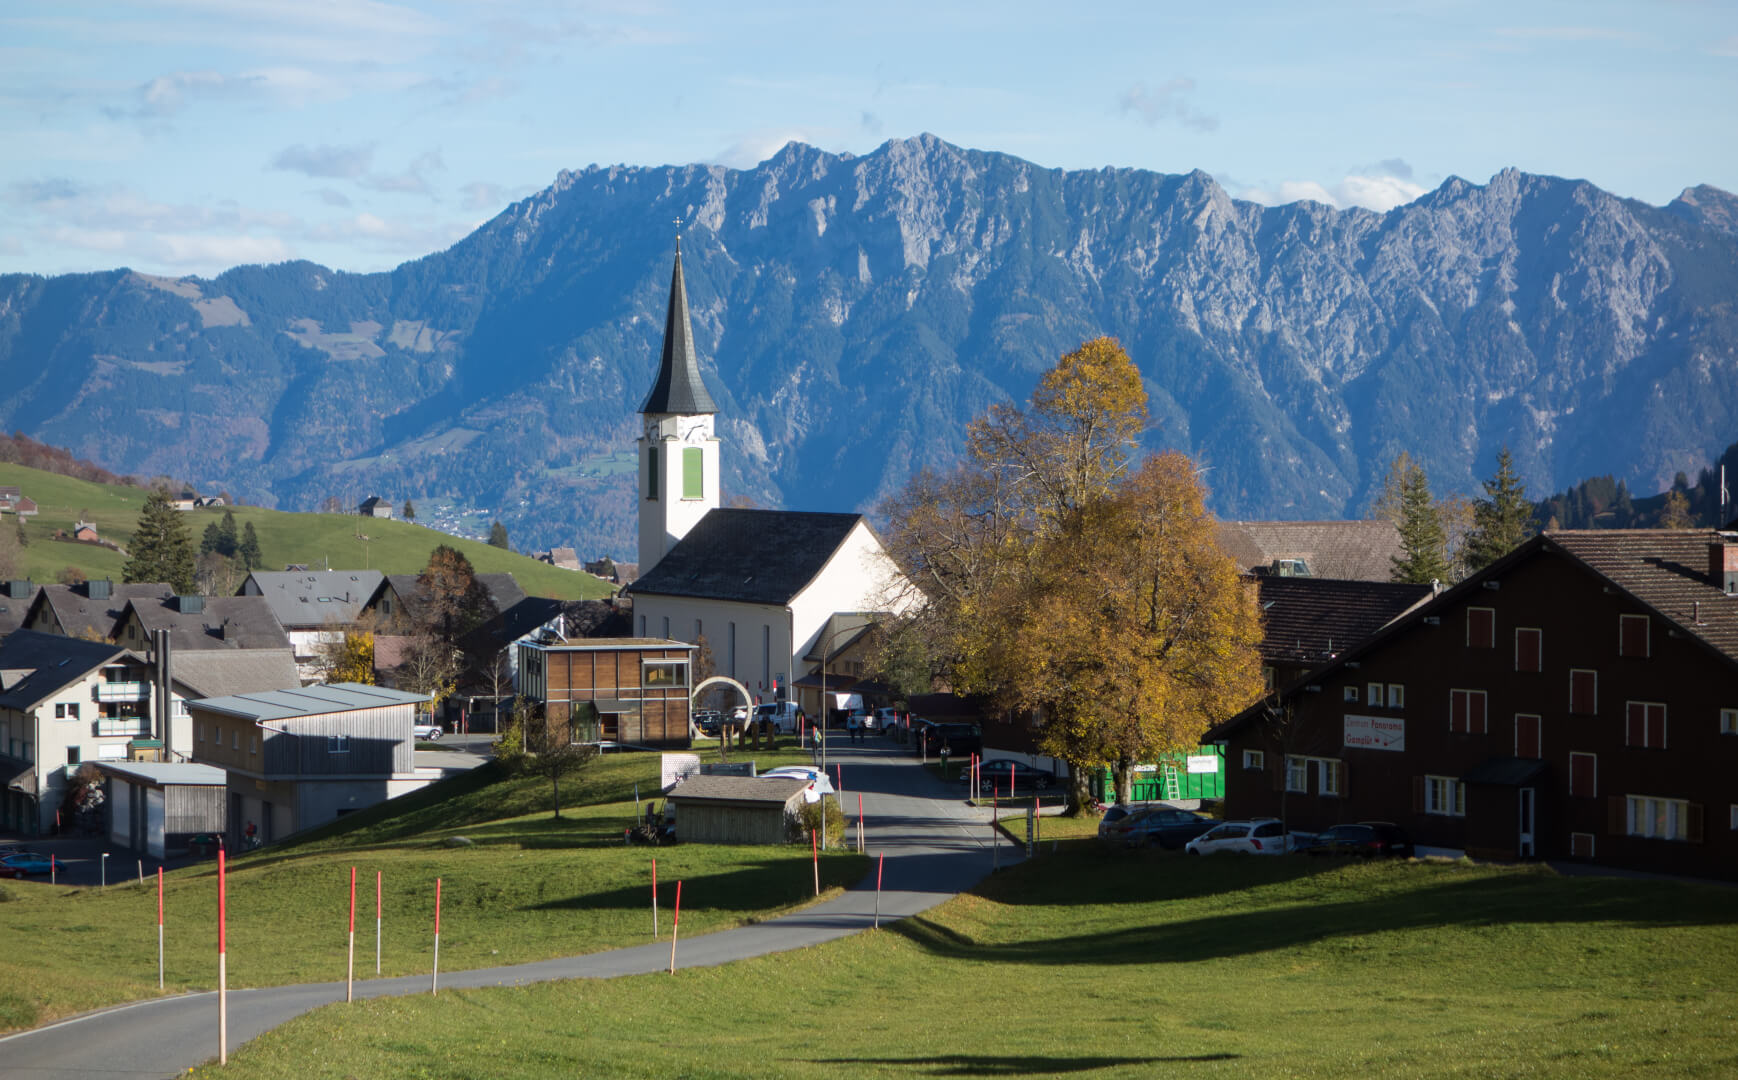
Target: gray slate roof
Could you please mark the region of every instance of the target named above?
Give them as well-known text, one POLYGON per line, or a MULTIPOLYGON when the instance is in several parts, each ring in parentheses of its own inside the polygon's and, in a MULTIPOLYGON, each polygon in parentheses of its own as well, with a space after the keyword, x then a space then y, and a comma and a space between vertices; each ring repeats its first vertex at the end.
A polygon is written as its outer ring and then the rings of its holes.
POLYGON ((301 686, 293 651, 287 647, 279 649, 193 650, 178 651, 171 647, 170 658, 173 679, 191 698, 211 698, 280 689, 292 689, 301 686))
POLYGON ((17 630, 0 643, 0 672, 5 672, 4 690, 0 692, 0 707, 22 710, 32 708, 64 687, 83 678, 91 671, 129 653, 117 645, 28 630, 17 630))
POLYGON ((1258 572, 1279 559, 1303 559, 1313 576, 1346 580, 1391 581, 1392 559, 1400 554, 1399 533, 1393 522, 1384 521, 1224 521, 1219 523, 1219 543, 1244 572, 1258 572))
POLYGON ((648 572, 623 591, 631 593, 681 596, 770 605, 786 605, 813 581, 863 518, 859 514, 714 508, 648 572))
POLYGON ((759 803, 782 807, 807 787, 809 782, 801 779, 695 775, 683 780, 669 791, 667 798, 678 801, 741 803, 759 803))
POLYGON ((1683 634, 1701 640, 1731 660, 1738 660, 1738 597, 1729 597, 1709 573, 1709 546, 1722 542, 1738 544, 1738 536, 1705 529, 1643 530, 1586 530, 1546 532, 1541 543, 1558 548, 1671 621, 1683 634))
MULTIPOLYGON (((369 602, 373 603, 385 586, 390 585, 401 606, 401 614, 414 621, 420 620, 423 608, 428 602, 428 593, 419 583, 420 574, 393 574, 385 576, 383 585, 370 595, 369 602)), ((476 574, 475 579, 487 594, 494 605, 497 614, 505 612, 527 598, 527 594, 510 572, 476 574)))
POLYGON ((265 597, 274 615, 285 629, 320 628, 330 624, 344 625, 354 622, 365 604, 380 586, 384 576, 379 570, 254 571, 242 588, 246 592, 251 584, 265 597))
POLYGON ((701 375, 693 342, 680 251, 678 247, 673 268, 662 353, 657 378, 639 411, 643 414, 715 414, 717 409, 701 375))
POLYGON ((418 703, 428 699, 425 695, 354 683, 325 684, 289 689, 223 696, 190 703, 192 707, 256 721, 271 721, 357 710, 418 703))
POLYGON ((1432 594, 1431 586, 1367 581, 1349 581, 1311 577, 1264 577, 1256 579, 1263 616, 1264 635, 1259 651, 1267 662, 1320 663, 1352 647, 1413 607, 1428 600, 1432 594))
POLYGON ((182 599, 171 595, 131 599, 128 604, 137 615, 148 639, 158 629, 169 629, 172 650, 290 649, 290 640, 264 596, 220 596, 201 598, 200 611, 186 612, 181 610, 182 599))
POLYGON ((111 586, 109 598, 93 600, 89 598, 89 584, 75 586, 44 584, 32 605, 32 611, 39 605, 50 607, 68 637, 95 636, 106 638, 111 636, 116 622, 129 600, 173 597, 173 587, 165 583, 116 583, 111 586))
POLYGON ((42 587, 30 583, 25 596, 17 598, 11 597, 4 588, 0 588, 0 641, 23 625, 26 616, 42 587))
POLYGON ((193 763, 121 762, 107 760, 96 760, 95 764, 105 772, 143 781, 158 786, 224 786, 228 782, 225 769, 209 765, 193 763))

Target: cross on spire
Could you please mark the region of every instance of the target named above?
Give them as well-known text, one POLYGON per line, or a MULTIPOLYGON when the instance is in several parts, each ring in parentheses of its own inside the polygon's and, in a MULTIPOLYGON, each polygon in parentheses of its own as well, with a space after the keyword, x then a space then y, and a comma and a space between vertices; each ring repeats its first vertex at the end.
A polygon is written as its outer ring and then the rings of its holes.
POLYGON ((673 220, 676 230, 676 246, 679 252, 680 247, 681 229, 683 222, 682 216, 679 213, 673 220))

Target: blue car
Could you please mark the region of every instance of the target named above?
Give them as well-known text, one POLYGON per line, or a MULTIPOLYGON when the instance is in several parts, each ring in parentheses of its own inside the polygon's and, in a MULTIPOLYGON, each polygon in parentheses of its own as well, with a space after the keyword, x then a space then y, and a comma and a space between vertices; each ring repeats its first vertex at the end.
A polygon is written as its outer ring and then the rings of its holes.
POLYGON ((51 868, 51 859, 49 855, 32 852, 19 852, 0 856, 0 877, 21 878, 31 874, 49 875, 51 868))

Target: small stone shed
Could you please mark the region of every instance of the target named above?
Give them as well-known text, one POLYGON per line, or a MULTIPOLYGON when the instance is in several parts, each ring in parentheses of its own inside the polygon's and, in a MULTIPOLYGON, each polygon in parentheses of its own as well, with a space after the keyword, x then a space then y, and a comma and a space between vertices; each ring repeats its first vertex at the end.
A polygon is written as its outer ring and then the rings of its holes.
POLYGON ((797 817, 808 782, 798 779, 700 775, 689 777, 672 788, 666 799, 676 809, 676 835, 684 843, 751 844, 781 844, 790 839, 788 821, 797 817))

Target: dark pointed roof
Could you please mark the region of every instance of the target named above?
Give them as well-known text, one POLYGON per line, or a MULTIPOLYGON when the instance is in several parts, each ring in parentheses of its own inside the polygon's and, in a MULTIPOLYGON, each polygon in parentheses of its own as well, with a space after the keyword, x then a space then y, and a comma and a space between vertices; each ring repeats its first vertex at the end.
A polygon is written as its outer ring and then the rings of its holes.
POLYGON ((633 582, 624 592, 700 598, 767 605, 787 605, 819 575, 863 518, 859 514, 720 508, 709 511, 650 571, 633 582))
POLYGON ((693 341, 680 252, 678 246, 673 269, 661 360, 656 382, 639 410, 643 414, 713 414, 718 411, 700 373, 693 341))

